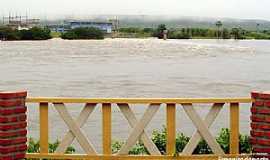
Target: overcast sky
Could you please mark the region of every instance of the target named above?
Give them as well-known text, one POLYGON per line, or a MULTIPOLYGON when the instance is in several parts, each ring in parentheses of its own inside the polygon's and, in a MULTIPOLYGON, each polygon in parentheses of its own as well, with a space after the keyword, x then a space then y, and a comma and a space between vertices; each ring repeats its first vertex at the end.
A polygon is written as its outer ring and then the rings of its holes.
POLYGON ((118 14, 125 15, 172 15, 189 16, 212 17, 244 18, 245 19, 265 19, 270 20, 270 0, 0 0, 0 14, 8 15, 9 12, 20 14, 25 14, 26 10, 31 16, 47 17, 47 18, 68 16, 91 15, 96 15, 100 14, 105 15, 109 14, 114 15, 118 14))

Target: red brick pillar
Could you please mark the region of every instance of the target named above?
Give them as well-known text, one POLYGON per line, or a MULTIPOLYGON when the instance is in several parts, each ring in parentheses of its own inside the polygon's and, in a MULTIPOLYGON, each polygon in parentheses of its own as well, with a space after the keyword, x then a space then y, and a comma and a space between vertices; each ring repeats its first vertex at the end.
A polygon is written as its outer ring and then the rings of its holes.
POLYGON ((25 158, 25 154, 27 149, 26 141, 27 143, 27 138, 26 136, 27 132, 26 128, 27 124, 26 119, 26 110, 25 101, 27 94, 27 92, 23 91, 19 92, 0 92, 0 160, 10 160, 21 159, 25 158))
POLYGON ((261 157, 270 158, 270 92, 252 92, 251 95, 254 100, 252 104, 251 113, 252 113, 251 118, 251 137, 250 141, 252 145, 252 150, 256 157, 261 157))

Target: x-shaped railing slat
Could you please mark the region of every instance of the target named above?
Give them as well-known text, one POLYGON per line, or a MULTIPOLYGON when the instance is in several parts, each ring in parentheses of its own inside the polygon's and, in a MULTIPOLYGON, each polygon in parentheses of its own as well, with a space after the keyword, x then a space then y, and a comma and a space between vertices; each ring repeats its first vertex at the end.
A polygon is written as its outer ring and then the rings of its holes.
POLYGON ((87 119, 94 109, 95 105, 91 104, 86 105, 80 114, 80 115, 75 122, 68 112, 65 105, 62 103, 54 103, 54 105, 56 109, 68 127, 70 131, 67 133, 63 140, 64 140, 60 145, 60 146, 57 152, 62 153, 64 152, 68 145, 69 146, 71 144, 75 137, 79 143, 84 151, 88 154, 96 154, 96 152, 93 146, 81 130, 81 128, 85 123, 87 119))
MULTIPOLYGON (((185 155, 191 155, 197 146, 199 142, 202 137, 200 134, 200 133, 197 129, 192 136, 188 143, 183 150, 182 154, 185 155)), ((220 112, 224 104, 222 103, 217 103, 213 105, 210 110, 206 116, 204 121, 207 126, 208 129, 213 123, 220 112)))
POLYGON ((223 155, 224 153, 224 152, 220 146, 216 141, 215 139, 211 134, 208 129, 209 124, 206 123, 206 121, 203 121, 194 108, 192 104, 182 104, 183 107, 185 111, 189 117, 192 121, 200 135, 203 137, 208 144, 209 146, 215 154, 223 155))
POLYGON ((160 104, 150 104, 148 108, 146 110, 144 114, 140 120, 136 125, 134 125, 133 129, 126 142, 123 147, 122 147, 118 153, 119 155, 128 154, 128 153, 130 149, 136 142, 142 134, 143 133, 145 128, 149 123, 152 119, 153 117, 159 109, 160 108, 160 104))
MULTIPOLYGON (((128 122, 132 128, 134 128, 138 122, 138 121, 135 115, 131 109, 128 104, 118 104, 119 107, 121 111, 125 117, 128 121, 128 122)), ((141 139, 147 149, 151 155, 161 155, 160 151, 158 149, 151 139, 149 137, 145 131, 144 129, 141 134, 141 139)))

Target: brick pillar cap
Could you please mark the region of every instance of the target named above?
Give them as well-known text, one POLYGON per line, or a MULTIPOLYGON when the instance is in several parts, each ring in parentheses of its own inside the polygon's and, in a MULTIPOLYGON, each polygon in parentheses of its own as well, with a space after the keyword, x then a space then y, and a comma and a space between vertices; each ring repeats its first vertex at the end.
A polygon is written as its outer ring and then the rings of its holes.
POLYGON ((252 91, 251 93, 251 97, 254 98, 255 98, 270 99, 270 91, 252 91))
POLYGON ((13 91, 15 92, 11 91, 0 91, 0 98, 3 99, 18 98, 23 98, 27 96, 27 91, 13 91))

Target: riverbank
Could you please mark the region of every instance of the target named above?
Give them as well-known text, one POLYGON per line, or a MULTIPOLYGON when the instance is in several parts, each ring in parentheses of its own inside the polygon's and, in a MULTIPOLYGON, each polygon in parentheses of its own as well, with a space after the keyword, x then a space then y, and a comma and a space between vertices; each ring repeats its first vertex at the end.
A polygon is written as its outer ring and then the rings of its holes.
POLYGON ((134 27, 120 28, 118 31, 107 34, 96 28, 78 28, 70 30, 64 33, 52 32, 46 28, 39 28, 35 27, 29 30, 13 30, 10 28, 0 27, 0 39, 5 40, 47 40, 51 38, 60 38, 72 40, 77 39, 102 39, 111 37, 112 38, 146 38, 157 37, 161 39, 163 38, 163 31, 166 30, 168 31, 167 36, 168 39, 226 39, 249 40, 253 39, 258 40, 270 40, 270 30, 255 31, 251 30, 245 30, 241 28, 230 28, 232 29, 224 28, 220 28, 216 29, 212 28, 173 28, 167 29, 165 25, 159 25, 158 28, 144 28, 134 27))

